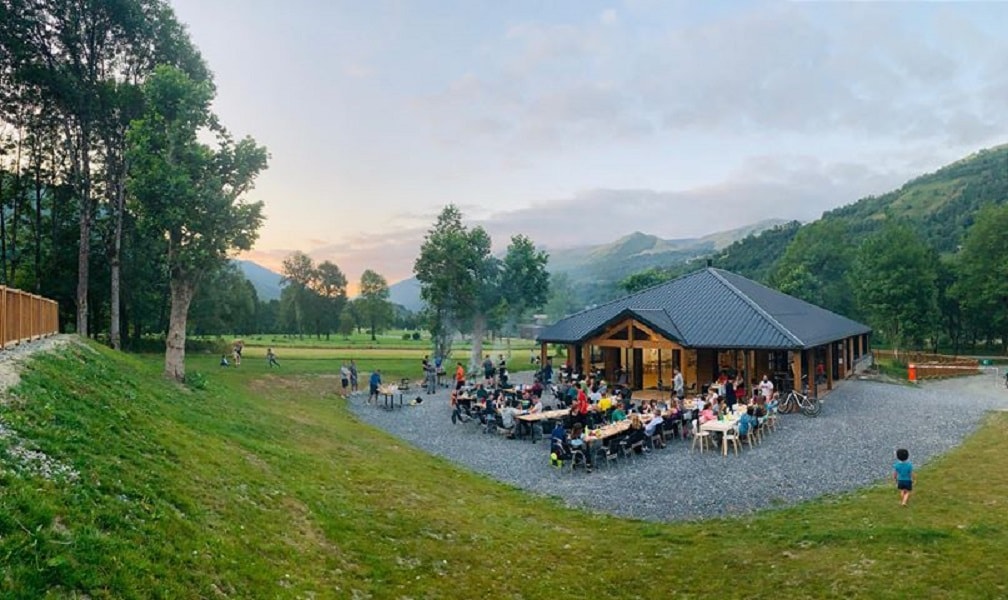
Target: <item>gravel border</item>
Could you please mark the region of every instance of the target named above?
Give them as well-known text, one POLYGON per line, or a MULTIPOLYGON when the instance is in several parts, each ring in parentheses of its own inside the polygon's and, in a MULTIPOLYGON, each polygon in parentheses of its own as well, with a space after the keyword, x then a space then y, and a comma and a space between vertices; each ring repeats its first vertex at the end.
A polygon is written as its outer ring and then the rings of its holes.
POLYGON ((778 431, 765 435, 761 445, 724 457, 718 453, 690 453, 688 442, 678 441, 634 461, 621 460, 612 470, 602 466, 591 473, 559 471, 548 464, 548 439, 535 444, 481 433, 476 423, 452 425, 447 390, 429 396, 415 390, 405 398, 424 397, 422 404, 389 411, 364 404, 365 394, 350 398, 351 411, 361 419, 429 453, 495 479, 541 495, 554 497, 573 507, 653 521, 691 520, 750 513, 764 508, 783 507, 828 494, 842 493, 874 484, 890 476, 895 447, 907 447, 917 467, 955 447, 976 428, 987 411, 1008 409, 1008 391, 997 376, 990 374, 925 383, 914 386, 853 379, 841 382, 826 398, 819 418, 782 414, 778 431))

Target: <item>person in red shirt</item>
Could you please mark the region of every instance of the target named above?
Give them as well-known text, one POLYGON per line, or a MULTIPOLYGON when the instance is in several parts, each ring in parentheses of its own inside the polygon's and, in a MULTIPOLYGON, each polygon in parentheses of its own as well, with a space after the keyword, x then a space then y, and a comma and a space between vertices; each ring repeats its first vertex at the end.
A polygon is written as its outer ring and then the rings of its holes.
POLYGON ((455 375, 456 385, 456 390, 460 390, 464 385, 466 377, 465 376, 465 370, 461 362, 458 361, 455 375))
POLYGON ((584 384, 578 388, 576 399, 571 411, 573 417, 573 421, 582 423, 583 425, 587 422, 588 400, 584 384))

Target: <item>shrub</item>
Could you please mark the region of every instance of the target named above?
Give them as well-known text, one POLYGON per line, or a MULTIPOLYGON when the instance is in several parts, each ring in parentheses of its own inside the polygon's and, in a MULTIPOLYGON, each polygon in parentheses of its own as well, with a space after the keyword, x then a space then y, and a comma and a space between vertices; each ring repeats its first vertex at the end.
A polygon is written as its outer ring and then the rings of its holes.
POLYGON ((420 332, 413 332, 412 334, 412 338, 414 341, 418 341, 421 339, 421 335, 420 332))
POLYGON ((204 390, 207 388, 208 380, 206 376, 201 372, 197 371, 192 371, 186 374, 186 380, 185 382, 188 387, 198 390, 204 390))

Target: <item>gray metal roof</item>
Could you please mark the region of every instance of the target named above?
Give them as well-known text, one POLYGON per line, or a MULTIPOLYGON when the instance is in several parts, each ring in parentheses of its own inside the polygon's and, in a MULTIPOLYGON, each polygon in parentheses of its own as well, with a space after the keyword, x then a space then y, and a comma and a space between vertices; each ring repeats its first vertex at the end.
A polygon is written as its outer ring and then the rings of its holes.
POLYGON ((702 348, 775 349, 804 349, 872 331, 867 326, 822 308, 772 289, 733 273, 713 268, 706 268, 591 309, 569 316, 540 331, 538 341, 556 343, 580 343, 602 332, 607 326, 629 317, 637 318, 669 339, 687 347, 702 348))

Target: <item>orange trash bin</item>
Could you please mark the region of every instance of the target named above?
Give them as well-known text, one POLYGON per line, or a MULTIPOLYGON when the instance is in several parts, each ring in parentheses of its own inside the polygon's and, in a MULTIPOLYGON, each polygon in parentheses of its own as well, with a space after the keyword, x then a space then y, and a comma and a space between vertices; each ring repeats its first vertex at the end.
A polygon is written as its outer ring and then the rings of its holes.
POLYGON ((911 382, 917 382, 916 364, 908 364, 908 380, 911 382))

